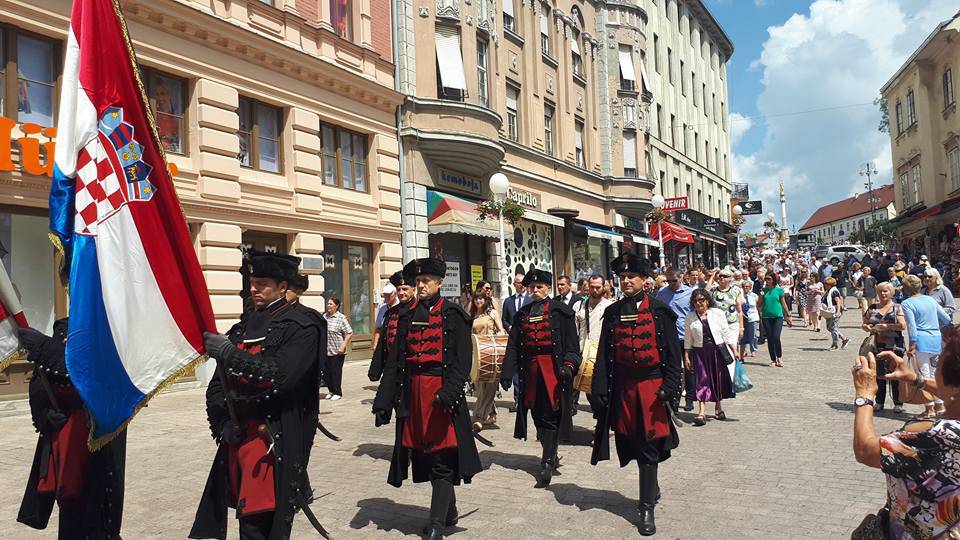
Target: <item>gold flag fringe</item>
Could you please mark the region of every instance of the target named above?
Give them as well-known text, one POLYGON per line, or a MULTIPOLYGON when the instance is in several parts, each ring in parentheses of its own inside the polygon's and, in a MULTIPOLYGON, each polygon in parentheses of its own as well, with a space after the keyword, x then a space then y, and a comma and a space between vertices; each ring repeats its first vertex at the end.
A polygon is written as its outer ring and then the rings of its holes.
POLYGON ((27 355, 27 351, 23 349, 17 349, 9 354, 4 358, 0 360, 0 372, 4 371, 13 363, 22 359, 26 359, 27 355))
POLYGON ((208 355, 204 354, 196 358, 180 368, 148 394, 136 405, 134 411, 126 421, 114 431, 101 437, 94 438, 93 434, 96 428, 96 420, 91 416, 90 420, 91 425, 87 443, 88 448, 91 452, 95 452, 101 449, 108 444, 127 428, 130 423, 136 416, 142 408, 146 407, 153 398, 168 388, 179 379, 208 359, 208 355))

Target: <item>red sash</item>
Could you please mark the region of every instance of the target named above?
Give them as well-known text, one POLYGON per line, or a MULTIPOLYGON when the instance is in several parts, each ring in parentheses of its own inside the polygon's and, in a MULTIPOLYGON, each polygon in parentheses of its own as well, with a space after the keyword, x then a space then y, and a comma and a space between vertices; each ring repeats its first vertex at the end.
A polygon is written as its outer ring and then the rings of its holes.
MULTIPOLYGON (((46 473, 38 482, 37 488, 40 493, 55 493, 58 500, 79 497, 85 489, 89 466, 90 454, 87 447, 87 442, 89 430, 86 411, 82 408, 77 408, 67 412, 67 421, 53 437, 46 473)), ((74 388, 59 388, 54 391, 61 401, 70 398, 71 394, 75 399, 79 399, 74 388)))
POLYGON ((538 388, 538 382, 542 377, 551 406, 555 409, 559 406, 559 381, 553 356, 553 342, 548 309, 545 305, 543 315, 539 317, 533 317, 524 321, 521 332, 521 344, 526 354, 530 359, 529 374, 527 378, 524 399, 524 407, 531 408, 535 404, 538 388))

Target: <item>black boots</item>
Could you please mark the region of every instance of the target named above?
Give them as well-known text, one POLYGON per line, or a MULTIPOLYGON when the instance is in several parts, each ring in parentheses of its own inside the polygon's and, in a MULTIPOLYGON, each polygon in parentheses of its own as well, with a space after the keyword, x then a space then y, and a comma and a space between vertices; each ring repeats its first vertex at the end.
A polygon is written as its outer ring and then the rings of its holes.
POLYGON ((640 489, 640 509, 638 530, 641 536, 653 536, 656 532, 656 528, 654 514, 654 508, 659 499, 660 495, 657 479, 657 464, 650 465, 641 465, 639 477, 640 489))
POLYGON ((456 524, 458 520, 454 487, 450 481, 443 479, 431 480, 432 492, 430 511, 430 520, 423 532, 427 540, 442 540, 445 528, 456 524))
POLYGON ((552 477, 559 465, 557 453, 558 445, 557 430, 541 429, 539 432, 539 438, 543 451, 541 464, 542 466, 535 488, 545 488, 551 484, 552 477))

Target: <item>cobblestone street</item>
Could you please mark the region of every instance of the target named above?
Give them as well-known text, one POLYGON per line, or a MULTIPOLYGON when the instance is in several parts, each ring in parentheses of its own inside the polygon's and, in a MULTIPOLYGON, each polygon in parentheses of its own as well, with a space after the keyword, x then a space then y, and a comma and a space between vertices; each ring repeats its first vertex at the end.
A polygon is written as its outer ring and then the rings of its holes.
MULTIPOLYGON (((657 509, 658 537, 684 539, 713 537, 771 539, 846 538, 866 513, 879 509, 885 498, 883 474, 855 463, 851 446, 853 391, 849 373, 862 332, 855 328, 856 311, 849 311, 842 326, 854 339, 846 351, 828 352, 829 334, 800 329, 784 329, 785 368, 767 368, 765 347, 746 365, 756 387, 724 405, 729 421, 710 420, 705 427, 693 427, 690 413, 680 413, 687 424, 680 429, 681 445, 659 471, 663 498, 657 509)), ((620 470, 614 460, 595 467, 589 465, 589 439, 594 425, 588 411, 576 415, 577 445, 560 447, 564 465, 549 490, 532 489, 540 451, 538 443, 512 440, 513 415, 506 412, 505 399, 499 415, 501 429, 483 432, 498 445, 490 450, 481 446, 481 457, 487 470, 457 492, 462 519, 449 533, 452 538, 627 538, 636 536, 638 484, 636 467, 620 470)), ((318 497, 312 508, 335 538, 394 538, 417 535, 427 517, 430 484, 406 484, 399 491, 385 484, 394 427, 374 428, 369 405, 375 388, 365 379, 366 363, 351 363, 345 367, 345 398, 338 402, 322 401, 323 423, 344 440, 336 444, 318 435, 311 463, 311 477, 318 497)), ((202 388, 162 395, 132 423, 128 443, 124 539, 186 538, 215 449, 205 422, 202 388)), ((28 415, 1 418, 0 538, 54 538, 54 531, 36 532, 14 522, 36 441, 28 415)), ((885 412, 877 424, 881 433, 895 429, 904 418, 885 412)), ((301 514, 295 523, 294 538, 317 537, 301 514)), ((231 520, 231 538, 236 538, 236 522, 231 520)), ((908 412, 917 413, 920 407, 908 406, 908 412)))

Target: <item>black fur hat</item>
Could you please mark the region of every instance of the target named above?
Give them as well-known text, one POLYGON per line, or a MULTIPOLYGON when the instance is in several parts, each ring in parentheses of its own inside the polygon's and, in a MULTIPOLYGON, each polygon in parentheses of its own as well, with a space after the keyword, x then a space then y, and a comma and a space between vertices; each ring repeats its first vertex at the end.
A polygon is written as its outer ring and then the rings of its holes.
POLYGON ((402 285, 414 286, 414 283, 405 279, 403 271, 398 271, 390 276, 389 281, 395 287, 399 287, 402 285))
POLYGON ((526 287, 535 282, 541 282, 550 285, 553 283, 552 273, 531 267, 526 273, 522 281, 522 285, 526 287))
POLYGON ((625 272, 638 274, 647 277, 651 276, 651 270, 647 259, 631 253, 624 253, 610 262, 610 269, 613 273, 618 275, 625 272))
POLYGON ((307 275, 297 274, 288 280, 288 286, 291 288, 297 289, 301 291, 306 291, 309 287, 309 279, 307 275))
POLYGON ((444 261, 436 258, 422 258, 410 261, 403 269, 403 277, 406 282, 411 284, 415 282, 417 276, 424 275, 433 275, 441 278, 445 277, 446 271, 446 265, 444 261))
POLYGON ((286 281, 289 283, 295 280, 298 275, 300 262, 300 258, 291 255, 261 252, 256 250, 248 250, 245 258, 249 261, 248 270, 250 277, 267 278, 272 278, 278 281, 286 281))

